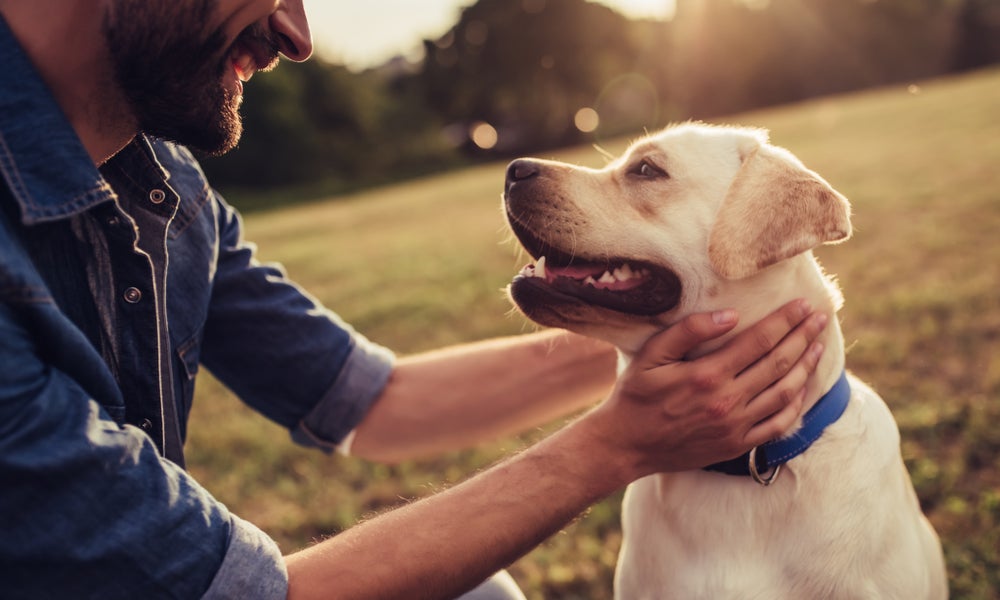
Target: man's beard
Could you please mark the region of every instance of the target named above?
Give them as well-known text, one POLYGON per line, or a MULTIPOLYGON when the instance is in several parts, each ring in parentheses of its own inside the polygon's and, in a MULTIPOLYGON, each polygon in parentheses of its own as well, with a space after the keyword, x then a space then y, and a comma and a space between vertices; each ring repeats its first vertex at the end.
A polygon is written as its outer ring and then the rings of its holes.
MULTIPOLYGON (((184 1, 116 0, 104 17, 104 33, 113 65, 115 80, 141 132, 189 146, 210 155, 223 154, 236 146, 243 131, 239 111, 241 96, 224 86, 224 76, 232 67, 224 33, 220 30, 206 33, 205 26, 214 16, 218 0, 194 0, 184 1)), ((267 32, 253 25, 239 35, 237 42, 261 48, 273 62, 277 56, 277 46, 267 32)))

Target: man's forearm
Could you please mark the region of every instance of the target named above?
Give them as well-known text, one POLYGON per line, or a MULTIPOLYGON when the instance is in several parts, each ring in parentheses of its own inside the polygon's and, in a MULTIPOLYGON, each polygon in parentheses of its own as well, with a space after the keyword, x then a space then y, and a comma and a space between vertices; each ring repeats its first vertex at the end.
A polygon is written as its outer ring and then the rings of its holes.
POLYGON ((584 418, 530 449, 449 490, 382 515, 307 550, 287 557, 291 599, 332 598, 342 599, 413 598, 454 598, 518 558, 569 522, 588 506, 626 484, 635 474, 623 456, 600 450, 598 438, 592 435, 584 418))
POLYGON ((400 359, 385 391, 358 429, 351 453, 368 459, 391 462, 458 449, 525 430, 565 415, 604 398, 614 382, 616 353, 610 345, 565 332, 548 331, 539 333, 479 342, 400 359))

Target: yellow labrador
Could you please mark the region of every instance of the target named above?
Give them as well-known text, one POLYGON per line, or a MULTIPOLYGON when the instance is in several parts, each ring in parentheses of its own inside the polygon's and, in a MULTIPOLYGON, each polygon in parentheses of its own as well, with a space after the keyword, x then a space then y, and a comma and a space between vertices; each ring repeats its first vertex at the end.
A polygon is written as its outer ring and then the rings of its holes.
MULTIPOLYGON (((538 323, 572 330, 614 343, 626 363, 650 336, 691 313, 736 307, 744 324, 753 323, 786 302, 802 297, 833 316, 843 303, 841 293, 812 256, 813 247, 844 240, 851 234, 849 202, 789 152, 769 144, 765 131, 685 123, 638 141, 620 158, 599 171, 551 161, 519 159, 509 165, 504 200, 509 225, 533 260, 512 282, 509 293, 521 311, 538 323)), ((758 448, 745 457, 704 470, 643 478, 627 488, 623 509, 624 538, 615 578, 616 596, 628 600, 754 598, 769 599, 872 598, 937 599, 948 595, 940 541, 921 510, 901 457, 898 428, 884 402, 869 386, 845 372, 844 343, 840 329, 832 323, 823 334, 824 356, 808 384, 804 417, 785 437, 758 448)), ((695 351, 697 356, 723 344, 725 337, 695 351)))

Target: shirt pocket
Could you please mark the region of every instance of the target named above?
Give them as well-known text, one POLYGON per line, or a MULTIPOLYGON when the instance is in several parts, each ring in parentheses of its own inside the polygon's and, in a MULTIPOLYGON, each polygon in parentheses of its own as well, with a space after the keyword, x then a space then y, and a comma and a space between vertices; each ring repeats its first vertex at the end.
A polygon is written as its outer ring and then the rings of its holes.
POLYGON ((195 334, 185 341, 177 346, 176 350, 175 385, 178 396, 178 406, 181 411, 182 430, 186 430, 185 426, 193 401, 196 377, 199 371, 202 332, 200 328, 195 334))

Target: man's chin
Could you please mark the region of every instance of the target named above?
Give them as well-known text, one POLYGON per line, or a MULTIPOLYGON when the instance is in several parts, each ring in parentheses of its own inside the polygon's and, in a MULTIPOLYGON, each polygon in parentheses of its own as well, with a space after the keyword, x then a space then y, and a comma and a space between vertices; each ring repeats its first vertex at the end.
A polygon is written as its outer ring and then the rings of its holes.
POLYGON ((204 143, 186 143, 184 145, 202 154, 213 157, 224 155, 236 147, 242 135, 242 126, 241 121, 237 120, 234 127, 222 132, 217 136, 211 139, 206 138, 204 143))
POLYGON ((178 120, 165 124, 160 121, 147 124, 143 129, 144 133, 180 144, 207 156, 219 156, 225 154, 237 146, 242 134, 242 120, 235 107, 227 106, 213 114, 214 118, 202 120, 198 122, 186 122, 178 120))

